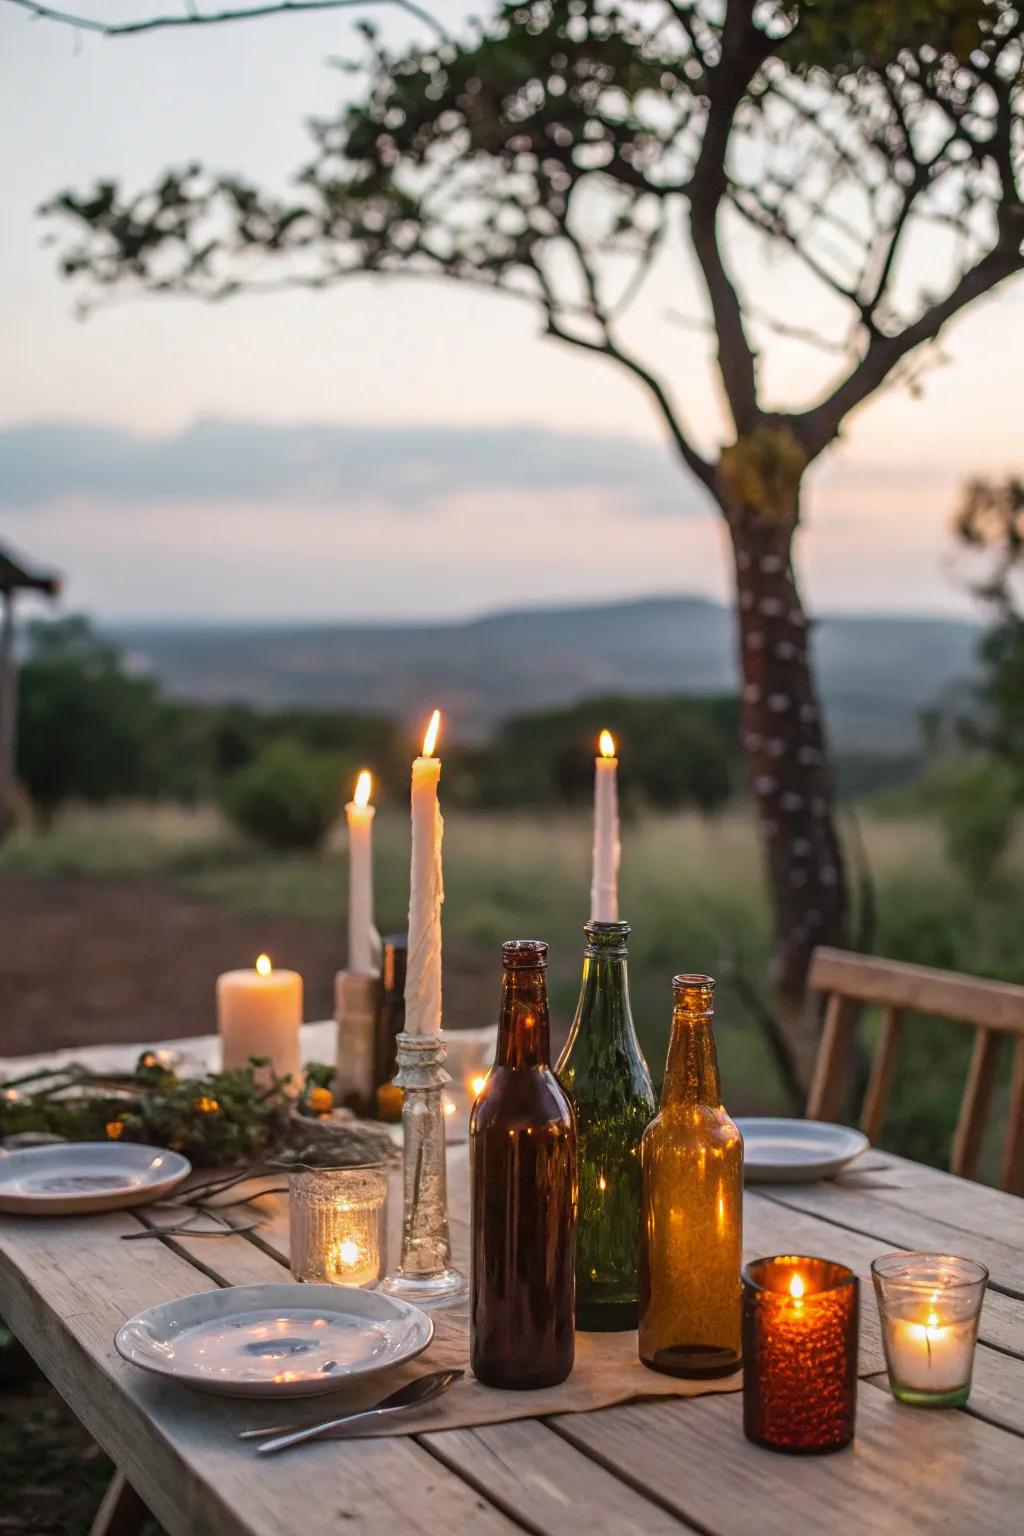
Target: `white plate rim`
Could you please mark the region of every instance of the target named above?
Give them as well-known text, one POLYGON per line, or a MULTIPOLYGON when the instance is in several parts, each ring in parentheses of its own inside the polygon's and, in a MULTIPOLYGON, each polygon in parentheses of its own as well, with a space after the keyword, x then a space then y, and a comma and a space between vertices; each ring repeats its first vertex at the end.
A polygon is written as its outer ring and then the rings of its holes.
MULTIPOLYGON (((127 1364, 195 1390, 222 1396, 255 1398, 317 1396, 344 1390, 350 1383, 387 1371, 422 1354, 434 1339, 435 1325, 429 1314, 404 1299, 383 1292, 342 1285, 284 1281, 228 1287, 194 1293, 145 1309, 120 1325, 113 1338, 116 1351, 127 1364), (397 1320, 404 1317, 414 1323, 420 1333, 412 1348, 388 1361, 357 1366, 336 1377, 292 1383, 212 1380, 177 1370, 156 1358, 139 1358, 131 1353, 130 1330, 146 1326, 161 1313, 191 1302, 201 1313, 203 1301, 226 1306, 230 1299, 240 1304, 237 1312, 256 1311, 278 1305, 294 1306, 297 1300, 308 1301, 308 1310, 345 1311, 345 1297, 378 1298, 391 1308, 397 1320)), ((196 1325, 216 1317, 215 1311, 194 1319, 196 1325)))
POLYGON ((116 1210, 151 1203, 178 1186, 193 1171, 189 1159, 173 1149, 136 1142, 92 1141, 68 1141, 7 1151, 0 1161, 0 1214, 51 1216, 116 1210), (31 1194, 17 1194, 3 1188, 13 1171, 48 1161, 64 1161, 76 1154, 98 1154, 116 1164, 118 1160, 134 1162, 133 1171, 138 1172, 146 1157, 169 1159, 169 1169, 158 1178, 125 1188, 103 1191, 60 1192, 31 1194))
POLYGON ((858 1128, 815 1119, 763 1116, 736 1117, 736 1123, 744 1138, 745 1147, 744 1168, 746 1177, 752 1182, 810 1182, 833 1176, 846 1167, 871 1146, 870 1139, 858 1128), (793 1133, 799 1138, 819 1130, 843 1143, 845 1149, 840 1152, 836 1146, 830 1154, 826 1146, 820 1147, 820 1155, 803 1162, 778 1163, 764 1158, 750 1158, 746 1151, 748 1132, 769 1129, 793 1133))

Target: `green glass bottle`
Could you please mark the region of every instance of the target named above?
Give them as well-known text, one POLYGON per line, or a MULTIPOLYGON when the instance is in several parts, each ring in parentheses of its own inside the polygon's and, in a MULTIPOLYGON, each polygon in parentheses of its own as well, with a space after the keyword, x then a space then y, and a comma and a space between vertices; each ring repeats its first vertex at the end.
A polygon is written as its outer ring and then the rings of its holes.
POLYGON ((645 1128, 656 1113, 656 1102, 647 1065, 636 1037, 629 1000, 627 964, 628 922, 589 922, 584 926, 587 936, 579 1001, 570 1034, 555 1070, 573 1105, 577 1116, 579 1203, 577 1225, 577 1328, 598 1331, 628 1330, 637 1326, 641 1188, 640 1143, 645 1128))

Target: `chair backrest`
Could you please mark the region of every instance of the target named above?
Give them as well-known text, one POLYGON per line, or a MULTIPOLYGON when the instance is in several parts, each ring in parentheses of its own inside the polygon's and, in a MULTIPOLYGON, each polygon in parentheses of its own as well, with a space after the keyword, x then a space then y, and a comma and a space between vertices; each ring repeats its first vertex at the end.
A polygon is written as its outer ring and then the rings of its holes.
POLYGON ((810 990, 827 997, 824 1026, 806 1109, 807 1118, 836 1119, 841 1112, 853 1058, 853 1045, 858 1015, 864 1005, 876 1005, 882 1009, 882 1020, 860 1116, 861 1129, 875 1142, 882 1128, 897 1057, 903 1018, 908 1011, 946 1018, 975 1030, 976 1036, 952 1147, 950 1171, 966 1178, 976 1177, 1004 1036, 1013 1037, 1013 1061, 1008 1117, 1000 1173, 1000 1187, 1015 1193, 1024 1193, 1024 987, 822 947, 815 950, 809 976, 810 990))

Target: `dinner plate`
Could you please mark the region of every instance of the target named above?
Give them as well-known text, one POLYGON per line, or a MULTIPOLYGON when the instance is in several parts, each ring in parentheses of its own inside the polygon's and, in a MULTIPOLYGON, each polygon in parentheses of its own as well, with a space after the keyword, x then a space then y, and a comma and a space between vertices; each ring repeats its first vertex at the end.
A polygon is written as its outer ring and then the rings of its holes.
POLYGON ((284 1283, 215 1289, 156 1306, 125 1322, 114 1339, 119 1354, 132 1364, 199 1389, 226 1395, 257 1398, 311 1396, 343 1389, 350 1381, 384 1370, 421 1353, 431 1341, 434 1325, 425 1313, 399 1298, 342 1285, 284 1283))
POLYGON ((28 1215, 65 1215, 114 1210, 156 1201, 178 1185, 192 1170, 188 1160, 176 1152, 132 1143, 98 1142, 67 1142, 10 1152, 0 1158, 0 1212, 28 1215))
POLYGON ((736 1120, 744 1140, 744 1171, 747 1182, 806 1182, 833 1177, 869 1146, 869 1139, 861 1131, 845 1126, 812 1120, 750 1117, 736 1120))

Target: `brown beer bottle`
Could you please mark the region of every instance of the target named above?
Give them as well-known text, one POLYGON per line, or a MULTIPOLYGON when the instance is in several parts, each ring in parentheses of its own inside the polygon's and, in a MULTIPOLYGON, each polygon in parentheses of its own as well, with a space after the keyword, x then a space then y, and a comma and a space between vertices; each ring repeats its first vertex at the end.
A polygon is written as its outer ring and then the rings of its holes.
POLYGON ((639 1352, 642 1363, 666 1374, 695 1378, 719 1377, 737 1370, 741 1359, 741 1246, 743 1151, 741 1134, 722 1104, 712 1019, 714 980, 706 975, 679 975, 673 979, 674 1013, 660 1112, 644 1132, 641 1144, 642 1200, 639 1324, 639 1352))
POLYGON ((472 1219, 471 1311, 471 1367, 485 1385, 507 1389, 535 1389, 555 1385, 570 1375, 574 1361, 576 1168, 576 1135, 573 1111, 550 1066, 550 1031, 546 984, 547 944, 521 939, 503 945, 503 979, 498 1041, 494 1065, 473 1109, 470 1130, 472 1219))

